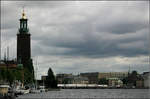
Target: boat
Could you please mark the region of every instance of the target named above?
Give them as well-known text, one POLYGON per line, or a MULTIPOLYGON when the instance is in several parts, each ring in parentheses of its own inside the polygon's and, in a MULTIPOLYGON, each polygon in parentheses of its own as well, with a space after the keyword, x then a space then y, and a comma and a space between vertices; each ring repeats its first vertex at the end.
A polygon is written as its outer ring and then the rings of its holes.
POLYGON ((16 89, 15 92, 16 95, 20 95, 27 94, 30 92, 30 89, 16 89))
POLYGON ((37 89, 33 88, 30 90, 30 93, 40 93, 41 91, 37 89))
POLYGON ((30 91, 30 89, 24 89, 26 88, 19 86, 21 85, 15 85, 13 88, 14 93, 17 95, 28 94, 30 91))
POLYGON ((46 92, 45 86, 39 86, 40 93, 41 92, 46 92))

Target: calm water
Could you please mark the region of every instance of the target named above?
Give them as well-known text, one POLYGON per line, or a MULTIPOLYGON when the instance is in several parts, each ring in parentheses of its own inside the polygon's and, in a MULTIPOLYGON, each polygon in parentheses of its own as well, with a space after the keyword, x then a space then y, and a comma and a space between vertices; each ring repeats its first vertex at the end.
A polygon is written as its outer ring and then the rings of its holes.
POLYGON ((136 98, 134 99, 141 98, 139 99, 146 98, 150 98, 150 90, 148 89, 63 89, 59 91, 52 91, 46 92, 35 94, 27 94, 19 96, 17 99, 33 99, 31 98, 40 99, 45 99, 43 98, 51 99, 58 98, 56 99, 60 98, 61 99, 61 98, 65 99, 78 98, 90 99, 91 98, 136 98))

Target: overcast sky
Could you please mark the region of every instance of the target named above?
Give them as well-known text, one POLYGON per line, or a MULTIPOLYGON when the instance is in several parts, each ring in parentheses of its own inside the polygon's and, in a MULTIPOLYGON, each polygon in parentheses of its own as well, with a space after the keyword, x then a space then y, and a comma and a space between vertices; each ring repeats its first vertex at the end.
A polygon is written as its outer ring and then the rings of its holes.
POLYGON ((2 57, 4 56, 4 52, 9 45, 10 49, 10 58, 16 58, 16 35, 18 31, 19 25, 19 19, 21 18, 22 8, 25 5, 25 11, 26 15, 29 20, 28 24, 31 35, 32 57, 34 64, 38 61, 38 78, 40 78, 40 75, 46 75, 49 67, 51 67, 55 74, 60 73, 70 73, 77 74, 83 72, 127 72, 130 66, 132 70, 136 70, 140 73, 149 70, 149 55, 148 57, 149 49, 149 2, 147 1, 82 1, 35 1, 1 1, 1 22, 2 44, 2 57))

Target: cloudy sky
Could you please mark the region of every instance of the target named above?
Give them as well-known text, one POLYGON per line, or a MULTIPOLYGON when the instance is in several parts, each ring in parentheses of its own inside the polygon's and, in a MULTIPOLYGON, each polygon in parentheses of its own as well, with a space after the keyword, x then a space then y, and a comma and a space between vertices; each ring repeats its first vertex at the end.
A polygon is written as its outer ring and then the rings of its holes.
POLYGON ((22 8, 25 5, 25 11, 26 15, 29 20, 29 27, 31 35, 32 57, 34 64, 38 61, 38 78, 40 78, 40 75, 46 75, 49 67, 51 67, 55 74, 60 73, 70 73, 77 74, 83 72, 127 72, 130 66, 131 70, 136 70, 140 73, 149 70, 149 21, 149 2, 147 1, 94 1, 35 1, 1 1, 1 22, 2 44, 2 57, 4 57, 4 52, 9 45, 10 49, 10 59, 16 58, 16 35, 18 31, 19 25, 19 19, 21 18, 22 8))

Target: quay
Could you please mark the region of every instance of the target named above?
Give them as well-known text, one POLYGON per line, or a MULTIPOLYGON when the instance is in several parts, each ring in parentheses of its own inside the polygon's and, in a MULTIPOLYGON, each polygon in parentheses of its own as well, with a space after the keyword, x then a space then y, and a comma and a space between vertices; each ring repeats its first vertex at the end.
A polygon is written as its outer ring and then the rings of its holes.
POLYGON ((121 86, 123 87, 119 86, 116 86, 118 87, 114 86, 103 85, 93 84, 58 84, 58 88, 63 89, 150 89, 147 87, 136 87, 130 86, 132 87, 126 86, 121 86))

